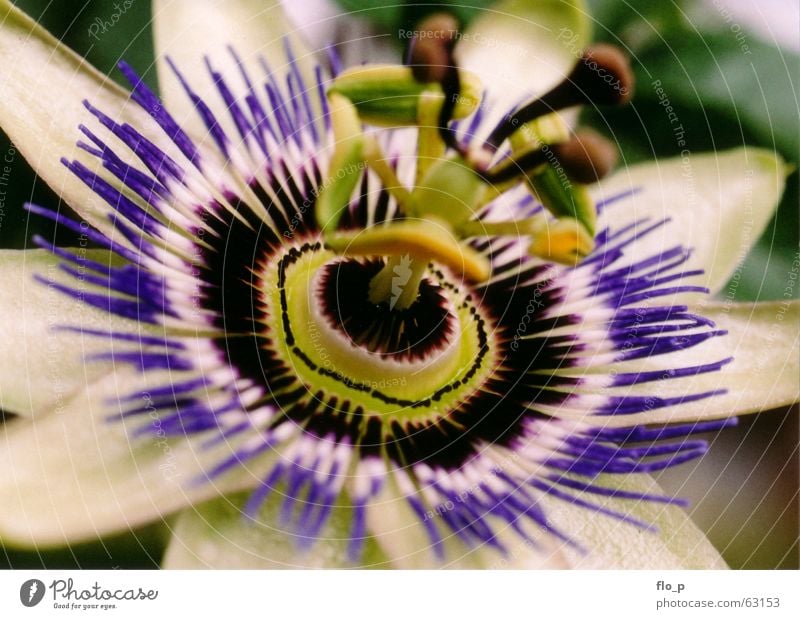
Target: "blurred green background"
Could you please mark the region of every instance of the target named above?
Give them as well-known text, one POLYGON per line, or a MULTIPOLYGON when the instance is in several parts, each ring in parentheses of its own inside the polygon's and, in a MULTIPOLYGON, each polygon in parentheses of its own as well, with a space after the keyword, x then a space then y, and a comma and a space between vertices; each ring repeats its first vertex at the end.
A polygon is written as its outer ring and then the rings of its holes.
MULTIPOLYGON (((585 114, 582 120, 618 142, 627 162, 677 155, 680 150, 650 82, 660 79, 686 130, 687 147, 693 152, 753 144, 776 150, 797 165, 800 136, 797 82, 800 71, 799 54, 754 31, 716 0, 689 0, 659 3, 646 0, 590 0, 596 39, 625 45, 637 59, 634 65, 640 86, 632 104, 623 109, 585 114)), ((709 437, 713 446, 707 457, 666 472, 658 479, 665 489, 693 500, 692 517, 707 533, 732 567, 749 569, 798 568, 798 489, 800 485, 798 412, 795 408, 744 418, 738 428, 709 437)), ((155 88, 149 1, 134 0, 111 31, 92 36, 90 28, 97 18, 107 19, 115 10, 112 2, 96 0, 54 3, 49 0, 15 0, 20 7, 101 70, 123 80, 113 68, 122 57, 135 66, 155 88)), ((149 568, 157 565, 167 539, 166 527, 159 524, 126 535, 55 551, 32 552, 0 548, 0 566, 17 568, 64 567, 101 568, 149 568)), ((798 224, 798 172, 792 173, 778 214, 744 265, 736 292, 736 301, 782 299, 800 243, 798 224)), ((4 207, 0 212, 0 248, 26 248, 35 232, 68 245, 72 237, 38 218, 29 219, 21 206, 27 200, 55 207, 60 201, 18 155, 13 156, 4 207)), ((399 28, 408 29, 428 13, 447 7, 467 22, 485 3, 389 2, 385 0, 339 0, 344 9, 358 10, 376 32, 388 33, 387 45, 399 28)), ((5 135, 0 133, 0 157, 14 152, 5 135)))

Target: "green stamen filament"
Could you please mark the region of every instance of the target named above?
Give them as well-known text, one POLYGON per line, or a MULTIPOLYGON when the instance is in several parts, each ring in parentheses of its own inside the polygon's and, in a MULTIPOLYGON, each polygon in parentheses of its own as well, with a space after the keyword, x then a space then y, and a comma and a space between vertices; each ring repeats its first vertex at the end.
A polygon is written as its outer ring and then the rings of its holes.
POLYGON ((402 183, 397 176, 394 170, 387 162, 381 149, 376 140, 373 136, 366 136, 363 146, 363 154, 366 163, 369 167, 380 179, 383 186, 390 195, 395 198, 400 208, 403 212, 407 212, 410 202, 411 194, 402 183))
POLYGON ((417 164, 415 184, 419 185, 431 165, 445 155, 446 147, 442 139, 438 125, 438 119, 443 102, 441 94, 425 93, 420 99, 418 115, 419 126, 418 131, 417 156, 417 164))

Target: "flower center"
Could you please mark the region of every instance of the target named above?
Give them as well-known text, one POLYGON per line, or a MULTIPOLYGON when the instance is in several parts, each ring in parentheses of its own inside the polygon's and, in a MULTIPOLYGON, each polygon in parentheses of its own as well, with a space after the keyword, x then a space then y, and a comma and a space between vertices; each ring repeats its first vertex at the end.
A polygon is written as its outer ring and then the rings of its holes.
POLYGON ((369 298, 369 283, 383 266, 382 261, 342 258, 317 243, 288 248, 259 273, 263 322, 275 348, 273 352, 298 379, 284 389, 302 392, 298 397, 327 404, 329 414, 348 417, 347 422, 364 431, 371 418, 379 419, 387 435, 392 422, 434 422, 443 418, 489 376, 496 354, 486 336, 491 326, 466 291, 451 283, 451 278, 432 264, 420 283, 418 300, 409 308, 392 312, 385 303, 375 305, 369 298))
POLYGON ((417 301, 409 307, 398 311, 392 311, 392 301, 401 296, 412 275, 411 268, 402 261, 394 270, 393 293, 388 302, 375 303, 370 300, 371 283, 383 265, 378 259, 363 263, 352 259, 345 259, 327 264, 316 276, 318 290, 314 291, 321 301, 319 312, 333 330, 338 332, 354 346, 402 361, 417 359, 435 354, 452 345, 461 335, 460 324, 456 316, 456 309, 437 284, 426 278, 419 283, 417 301))

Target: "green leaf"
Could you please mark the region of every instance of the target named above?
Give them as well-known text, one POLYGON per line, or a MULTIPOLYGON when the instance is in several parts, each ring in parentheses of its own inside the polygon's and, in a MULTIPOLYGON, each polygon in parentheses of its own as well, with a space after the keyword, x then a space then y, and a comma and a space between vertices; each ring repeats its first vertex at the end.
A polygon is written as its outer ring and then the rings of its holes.
MULTIPOLYGON (((647 49, 637 60, 638 91, 636 103, 658 100, 652 82, 659 81, 672 102, 681 106, 701 108, 707 117, 721 113, 736 126, 740 126, 765 146, 771 146, 787 156, 797 155, 798 132, 784 130, 797 123, 797 108, 790 76, 800 74, 800 58, 797 54, 768 45, 753 38, 747 39, 747 51, 743 50, 732 34, 690 30, 683 32, 684 40, 670 52, 660 46, 647 49)), ((728 131, 716 131, 707 139, 714 139, 718 149, 742 142, 741 134, 729 126, 728 131)), ((686 126, 690 133, 697 129, 703 137, 706 127, 686 126)), ((689 135, 693 148, 703 148, 705 144, 697 144, 697 137, 689 135)))
MULTIPOLYGON (((85 58, 103 73, 108 74, 116 81, 127 87, 127 82, 116 67, 121 59, 144 71, 153 65, 153 39, 151 25, 150 3, 133 0, 119 0, 113 3, 106 0, 82 0, 74 5, 72 10, 67 11, 48 0, 15 0, 16 7, 33 17, 43 27, 63 43, 85 58)), ((155 87, 155 71, 145 71, 145 80, 155 87)))
POLYGON ((169 538, 169 529, 159 522, 125 533, 106 537, 101 540, 74 544, 61 548, 37 548, 33 550, 0 547, 0 569, 157 569, 169 538))
POLYGON ((444 5, 433 0, 418 0, 412 3, 405 3, 398 0, 336 0, 343 9, 388 31, 410 30, 424 18, 432 13, 445 10, 456 16, 463 25, 467 24, 485 7, 485 3, 478 0, 444 5))
POLYGON ((337 0, 338 4, 346 11, 354 14, 360 18, 365 19, 385 29, 390 29, 397 26, 403 21, 404 13, 404 8, 403 3, 396 0, 337 0))

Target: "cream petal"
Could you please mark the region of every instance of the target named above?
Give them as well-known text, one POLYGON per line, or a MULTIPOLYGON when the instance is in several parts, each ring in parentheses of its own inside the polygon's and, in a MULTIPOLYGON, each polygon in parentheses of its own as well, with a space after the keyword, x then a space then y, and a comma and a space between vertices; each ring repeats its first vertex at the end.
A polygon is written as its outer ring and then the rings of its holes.
POLYGON ((800 301, 785 300, 750 304, 709 303, 691 309, 692 313, 710 318, 719 329, 728 331, 727 335, 712 338, 692 348, 635 361, 630 361, 592 370, 619 373, 664 371, 675 368, 693 367, 734 358, 718 371, 679 378, 668 378, 622 387, 580 390, 595 395, 675 398, 681 396, 725 389, 723 394, 696 401, 683 403, 631 415, 592 417, 592 423, 604 426, 627 426, 636 424, 701 421, 759 412, 787 405, 800 400, 800 307, 800 301))
POLYGON ((127 93, 52 36, 7 0, 0 0, 0 92, 0 124, 20 152, 47 184, 87 221, 101 230, 110 231, 111 226, 106 216, 111 210, 104 200, 76 177, 59 161, 63 157, 78 160, 92 170, 100 169, 99 161, 75 146, 81 137, 78 124, 95 125, 95 119, 84 107, 83 100, 87 99, 120 122, 128 122, 144 132, 148 128, 153 129, 153 122, 146 113, 128 99, 127 93))
MULTIPOLYGON (((208 70, 206 59, 224 76, 235 94, 243 92, 244 84, 239 66, 229 50, 232 46, 260 96, 264 96, 263 83, 267 80, 260 60, 265 60, 276 75, 276 82, 283 84, 292 64, 286 52, 286 41, 290 42, 296 66, 303 77, 311 105, 316 106, 316 78, 314 74, 314 57, 284 13, 281 3, 274 0, 205 0, 199 3, 186 0, 154 0, 153 5, 154 33, 161 96, 178 123, 200 142, 211 142, 206 125, 201 121, 189 97, 167 62, 167 58, 171 59, 196 93, 209 105, 217 120, 232 140, 236 134, 229 112, 208 70)), ((318 108, 314 118, 321 117, 318 108)))
MULTIPOLYGON (((702 568, 719 569, 726 566, 717 552, 680 507, 662 503, 625 499, 588 497, 595 503, 656 527, 659 531, 647 531, 614 518, 600 515, 589 509, 547 496, 539 497, 550 523, 585 550, 579 551, 542 531, 528 530, 536 544, 522 539, 507 526, 495 526, 497 538, 508 550, 504 556, 488 546, 470 550, 452 534, 444 539, 444 560, 437 559, 423 523, 409 506, 405 497, 390 482, 367 510, 370 535, 360 567, 414 569, 535 569, 593 568, 630 569, 702 568)), ((295 568, 333 568, 354 567, 346 558, 349 510, 340 503, 320 541, 310 550, 299 552, 291 534, 277 525, 280 497, 268 500, 256 523, 243 517, 242 507, 247 495, 222 498, 183 512, 177 521, 164 563, 165 567, 179 569, 204 568, 226 569, 295 568)), ((652 479, 638 476, 600 478, 601 485, 630 492, 664 495, 652 479)))
POLYGON ((453 534, 442 536, 442 542, 445 560, 439 560, 433 550, 431 540, 426 531, 426 525, 409 505, 405 496, 397 486, 394 478, 387 480, 380 494, 374 498, 367 510, 367 528, 374 536, 379 546, 389 561, 388 566, 397 569, 430 569, 447 565, 456 568, 474 569, 478 567, 475 557, 470 555, 470 550, 455 538, 453 534))
POLYGON ((305 0, 301 2, 287 2, 284 7, 287 15, 298 28, 299 32, 313 50, 321 50, 334 44, 343 66, 355 66, 366 61, 373 63, 399 63, 401 51, 394 36, 383 32, 360 13, 346 12, 333 0, 305 0))
POLYGON ((495 549, 487 545, 471 548, 464 544, 455 533, 437 524, 441 519, 432 511, 427 525, 410 506, 405 495, 393 480, 387 480, 381 492, 371 503, 367 511, 367 525, 378 546, 387 558, 386 566, 399 569, 562 569, 569 566, 565 555, 558 547, 555 538, 532 527, 528 527, 521 520, 517 523, 526 529, 526 533, 535 544, 518 536, 506 521, 492 517, 487 518, 496 533, 496 538, 507 550, 507 555, 503 556, 495 549), (440 533, 442 559, 438 558, 426 529, 431 523, 440 533))
MULTIPOLYGON (((599 500, 603 506, 655 525, 660 531, 650 532, 558 499, 544 497, 542 501, 553 524, 589 551, 583 554, 549 536, 539 536, 536 547, 502 528, 498 529, 498 538, 508 550, 505 557, 492 548, 469 549, 454 539, 447 540, 445 561, 436 559, 418 516, 405 507, 405 498, 399 496, 390 506, 385 500, 373 506, 369 513, 373 536, 368 545, 360 567, 392 567, 405 569, 470 568, 550 569, 579 568, 637 569, 698 568, 718 569, 726 567, 718 553, 680 508, 652 502, 615 499, 599 500)), ((243 516, 242 509, 246 494, 218 499, 184 511, 177 520, 163 566, 175 569, 352 568, 346 559, 347 509, 336 510, 324 537, 309 551, 298 551, 291 534, 277 526, 279 500, 268 501, 256 524, 243 516)), ((624 479, 603 478, 603 485, 631 492, 662 494, 654 482, 643 475, 624 479)))
MULTIPOLYGON (((726 564, 714 547, 680 507, 657 502, 614 498, 598 498, 593 494, 589 499, 596 504, 658 527, 656 532, 651 532, 613 518, 593 513, 587 509, 553 497, 545 496, 543 502, 548 518, 570 538, 583 546, 585 553, 565 545, 562 549, 573 568, 606 569, 726 569, 726 564)), ((602 476, 597 483, 629 492, 663 495, 655 481, 644 475, 602 476)))
POLYGON ((492 111, 489 118, 481 124, 488 129, 514 106, 527 98, 542 94, 566 77, 590 41, 591 25, 585 3, 581 0, 506 0, 494 4, 473 19, 461 37, 455 51, 459 65, 478 75, 485 86, 492 111))
MULTIPOLYGON (((174 569, 248 569, 341 568, 354 567, 347 559, 347 552, 350 510, 341 504, 334 506, 330 519, 319 539, 310 549, 299 550, 294 535, 278 524, 281 499, 277 494, 268 498, 256 519, 247 518, 242 511, 248 495, 240 494, 221 498, 183 511, 176 521, 162 566, 174 569)), ((367 540, 361 567, 379 567, 385 565, 385 559, 373 540, 367 540)))
MULTIPOLYGON (((617 222, 638 221, 642 227, 669 217, 669 222, 626 249, 627 264, 655 254, 654 248, 669 248, 679 244, 693 249, 694 254, 687 268, 704 268, 707 274, 692 281, 708 286, 714 292, 721 290, 736 268, 759 238, 773 215, 784 189, 787 168, 780 156, 768 150, 745 147, 716 153, 686 154, 677 157, 635 165, 622 169, 592 187, 592 195, 598 202, 632 190, 638 191, 635 195, 616 202, 604 209, 599 218, 598 230, 608 225, 619 227, 617 222)), ((679 295, 672 300, 678 304, 699 296, 679 295)))
MULTIPOLYGON (((106 332, 154 332, 140 324, 94 308, 33 278, 39 277, 79 289, 88 287, 58 268, 59 259, 46 250, 0 250, 0 313, 10 326, 3 335, 0 357, 0 409, 25 416, 51 413, 62 408, 73 392, 110 370, 111 364, 98 362, 85 363, 86 355, 108 350, 110 339, 86 334, 91 330, 106 332), (77 332, 62 330, 65 325, 82 329, 77 332)), ((77 248, 73 253, 102 264, 116 263, 118 259, 108 252, 77 248)))
MULTIPOLYGON (((183 511, 175 524, 172 537, 162 565, 174 569, 276 569, 299 568, 346 568, 357 567, 346 559, 351 512, 342 501, 333 509, 331 519, 316 544, 307 550, 299 550, 292 533, 279 526, 280 496, 268 499, 256 522, 245 517, 242 510, 247 494, 222 498, 183 511)), ((444 561, 437 559, 424 535, 416 536, 414 531, 422 526, 418 518, 405 504, 405 498, 399 497, 390 509, 383 503, 373 505, 368 512, 370 523, 378 527, 366 541, 358 568, 394 568, 417 569, 458 568, 509 568, 520 569, 541 568, 556 569, 568 566, 562 552, 548 548, 554 546, 553 540, 540 540, 545 543, 537 548, 501 528, 497 535, 510 551, 505 558, 491 548, 469 549, 453 538, 446 543, 447 555, 444 561)))
MULTIPOLYGON (((197 435, 194 440, 168 439, 155 433, 133 439, 133 432, 144 425, 156 423, 150 414, 122 421, 109 418, 115 407, 108 403, 133 392, 145 391, 170 382, 169 373, 152 371, 142 374, 125 367, 102 379, 89 384, 65 403, 55 414, 39 418, 13 420, 4 424, 0 438, 0 466, 4 472, 0 484, 0 542, 7 545, 44 546, 57 545, 91 539, 140 526, 198 502, 254 485, 257 481, 245 466, 213 481, 197 482, 199 476, 230 455, 236 445, 222 440, 210 448, 200 448, 199 443, 208 437, 197 435)), ((144 395, 141 405, 148 406, 144 395)))

